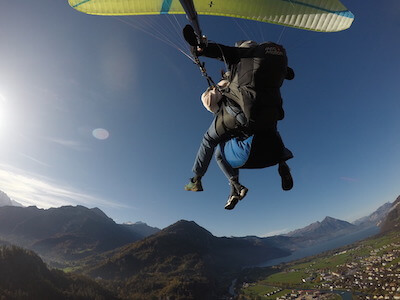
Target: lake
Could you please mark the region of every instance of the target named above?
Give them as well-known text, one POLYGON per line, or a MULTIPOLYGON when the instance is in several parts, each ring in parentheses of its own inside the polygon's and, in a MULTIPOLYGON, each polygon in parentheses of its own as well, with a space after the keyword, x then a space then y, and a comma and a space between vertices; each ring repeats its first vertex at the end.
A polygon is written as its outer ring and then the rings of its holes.
POLYGON ((294 252, 289 256, 279 258, 267 261, 257 266, 262 267, 272 266, 292 261, 321 253, 325 251, 331 250, 342 247, 367 238, 379 233, 380 228, 376 227, 371 227, 348 235, 332 239, 332 240, 320 243, 311 247, 302 249, 294 252))

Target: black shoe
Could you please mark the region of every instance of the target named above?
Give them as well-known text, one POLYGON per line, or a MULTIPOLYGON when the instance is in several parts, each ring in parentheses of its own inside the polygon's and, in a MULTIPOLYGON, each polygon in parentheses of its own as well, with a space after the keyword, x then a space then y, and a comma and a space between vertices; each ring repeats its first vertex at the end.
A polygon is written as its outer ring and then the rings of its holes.
POLYGON ((230 184, 231 186, 231 191, 227 202, 224 209, 231 210, 235 207, 237 203, 245 197, 248 191, 248 189, 244 186, 240 184, 237 182, 232 182, 232 180, 230 184))
POLYGON ((235 188, 232 184, 231 186, 231 191, 229 197, 225 206, 225 209, 230 210, 234 209, 234 208, 240 199, 240 197, 235 188))
POLYGON ((249 189, 244 186, 240 185, 241 186, 237 189, 236 190, 239 196, 239 200, 242 200, 247 194, 248 190, 249 189))
POLYGON ((239 200, 242 200, 246 195, 248 191, 248 189, 244 186, 240 184, 237 177, 235 177, 230 180, 230 185, 234 187, 236 191, 237 195, 239 195, 239 200))
POLYGON ((282 181, 281 180, 282 188, 283 190, 288 191, 292 189, 293 187, 293 179, 291 175, 289 166, 285 163, 287 162, 282 162, 280 163, 279 164, 278 171, 282 181))

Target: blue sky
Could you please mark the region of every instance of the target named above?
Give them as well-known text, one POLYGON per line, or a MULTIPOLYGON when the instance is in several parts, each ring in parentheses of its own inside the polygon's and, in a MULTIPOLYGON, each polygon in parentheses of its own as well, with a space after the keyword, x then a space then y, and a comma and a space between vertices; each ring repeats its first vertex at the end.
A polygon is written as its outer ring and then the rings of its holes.
MULTIPOLYGON (((280 27, 276 25, 218 17, 199 17, 203 30, 210 40, 232 45, 236 40, 247 39, 278 41, 287 49, 290 64, 296 72, 295 80, 285 83, 282 89, 286 117, 278 126, 286 145, 296 156, 289 162, 295 182, 294 190, 282 192, 276 167, 260 170, 243 170, 241 180, 250 190, 247 197, 232 211, 223 210, 230 188, 214 161, 203 181, 205 191, 201 193, 184 192, 183 187, 191 176, 192 163, 203 134, 213 117, 202 107, 199 96, 206 87, 206 83, 193 63, 178 51, 154 36, 154 25, 163 27, 178 22, 185 26, 184 16, 166 20, 166 16, 117 18, 85 15, 70 8, 66 0, 16 1, 0 2, 0 189, 20 203, 45 208, 66 205, 81 205, 100 208, 117 222, 140 221, 162 228, 182 219, 193 220, 218 236, 270 235, 302 227, 328 216, 351 221, 368 214, 384 203, 394 201, 399 194, 400 170, 400 121, 399 117, 400 41, 400 5, 397 0, 377 1, 343 1, 356 16, 351 29, 338 33, 318 33, 280 27), (107 130, 96 135, 93 131, 100 128, 107 130), (140 23, 148 32, 136 28, 140 23)), ((217 79, 222 63, 204 58, 208 71, 217 79)), ((179 41, 179 35, 172 32, 166 35, 179 41)))

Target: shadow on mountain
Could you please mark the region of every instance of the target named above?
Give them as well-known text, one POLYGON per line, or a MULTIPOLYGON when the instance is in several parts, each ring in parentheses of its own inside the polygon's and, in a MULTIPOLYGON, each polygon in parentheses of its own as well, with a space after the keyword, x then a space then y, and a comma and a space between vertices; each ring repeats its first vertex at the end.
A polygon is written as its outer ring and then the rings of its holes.
POLYGON ((50 270, 34 252, 13 246, 0 246, 0 299, 13 300, 55 300, 87 299, 108 300, 116 300, 120 299, 94 281, 84 276, 80 275, 65 274, 64 272, 57 270, 50 270))

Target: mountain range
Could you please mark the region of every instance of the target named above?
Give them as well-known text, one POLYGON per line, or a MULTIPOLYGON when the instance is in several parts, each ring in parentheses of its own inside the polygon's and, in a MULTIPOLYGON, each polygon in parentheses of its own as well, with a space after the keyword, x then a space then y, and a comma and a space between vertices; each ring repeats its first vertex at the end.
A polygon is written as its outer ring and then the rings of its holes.
POLYGON ((290 237, 300 237, 304 239, 320 239, 328 236, 330 237, 340 235, 344 232, 353 231, 356 226, 348 222, 340 220, 328 216, 321 222, 318 221, 307 226, 303 228, 290 232, 286 235, 290 237))
POLYGON ((90 209, 82 206, 66 206, 58 208, 40 209, 33 207, 24 207, 8 206, 0 207, 0 244, 14 244, 33 250, 54 267, 72 267, 78 273, 103 280, 113 291, 118 290, 118 297, 125 299, 140 299, 165 298, 173 294, 175 299, 215 299, 225 294, 230 283, 244 267, 253 266, 263 262, 288 255, 293 251, 343 235, 345 236, 367 227, 380 225, 383 231, 397 230, 400 222, 400 196, 392 205, 385 204, 372 214, 353 223, 347 222, 330 217, 284 235, 263 238, 255 236, 237 237, 216 237, 193 221, 181 220, 161 230, 141 222, 124 224, 118 224, 97 208, 90 209))
POLYGON ((356 242, 358 237, 363 237, 364 239, 365 232, 375 232, 372 230, 365 230, 375 228, 378 230, 382 222, 386 217, 392 206, 392 203, 385 203, 375 211, 369 215, 356 220, 352 223, 327 216, 322 221, 318 221, 304 227, 290 232, 284 235, 291 238, 294 248, 290 249, 294 251, 304 248, 306 248, 342 237, 348 237, 347 242, 348 243, 356 242), (364 233, 358 235, 356 233, 364 233))
POLYGON ((237 274, 243 266, 256 264, 266 259, 273 259, 290 253, 267 243, 260 243, 253 239, 239 238, 216 237, 193 221, 180 220, 164 229, 158 233, 140 241, 92 258, 86 262, 83 272, 93 278, 100 278, 115 281, 122 282, 121 290, 127 290, 132 299, 142 299, 144 294, 149 298, 159 296, 160 291, 178 291, 182 299, 217 299, 219 294, 226 292, 226 287, 232 279, 232 274, 237 274), (159 287, 154 288, 155 281, 159 287), (137 292, 132 294, 132 290, 137 292))
POLYGON ((384 220, 392 207, 394 203, 388 202, 379 207, 378 209, 368 216, 359 219, 353 222, 353 224, 358 226, 360 227, 379 226, 381 225, 382 220, 384 220))
MULTIPOLYGON (((0 207, 0 240, 3 244, 10 243, 36 251, 49 263, 57 265, 67 262, 73 262, 84 258, 114 250, 154 235, 159 238, 165 235, 165 230, 170 230, 169 226, 161 231, 142 222, 120 224, 116 223, 98 208, 87 208, 80 205, 46 209, 39 209, 35 207, 6 206, 0 207)), ((370 215, 351 223, 326 216, 324 220, 315 222, 303 228, 292 231, 287 234, 263 238, 255 236, 251 236, 231 238, 213 238, 225 241, 225 245, 236 243, 246 245, 246 251, 251 254, 252 260, 240 259, 242 266, 260 262, 264 262, 271 258, 288 255, 294 251, 342 236, 348 235, 368 227, 377 226, 385 218, 392 206, 392 203, 385 203, 370 215), (275 249, 270 256, 267 249, 275 249)), ((170 226, 174 227, 182 227, 180 231, 187 231, 189 235, 196 235, 202 231, 194 230, 194 226, 182 225, 186 222, 182 220, 170 226)), ((12 203, 11 199, 2 191, 0 194, 5 203, 12 203)), ((235 246, 229 245, 225 247, 232 253, 235 246)), ((186 224, 193 224, 193 221, 186 224)), ((221 241, 220 245, 224 245, 221 241)))
POLYGON ((140 230, 135 231, 135 225, 127 226, 115 223, 112 219, 105 215, 100 209, 96 208, 89 209, 82 206, 66 206, 58 208, 42 209, 33 206, 29 207, 4 206, 0 208, 0 239, 16 245, 24 247, 35 251, 41 255, 49 262, 60 262, 80 259, 91 255, 108 251, 139 240, 147 236, 143 234, 143 224, 140 225, 140 230))

